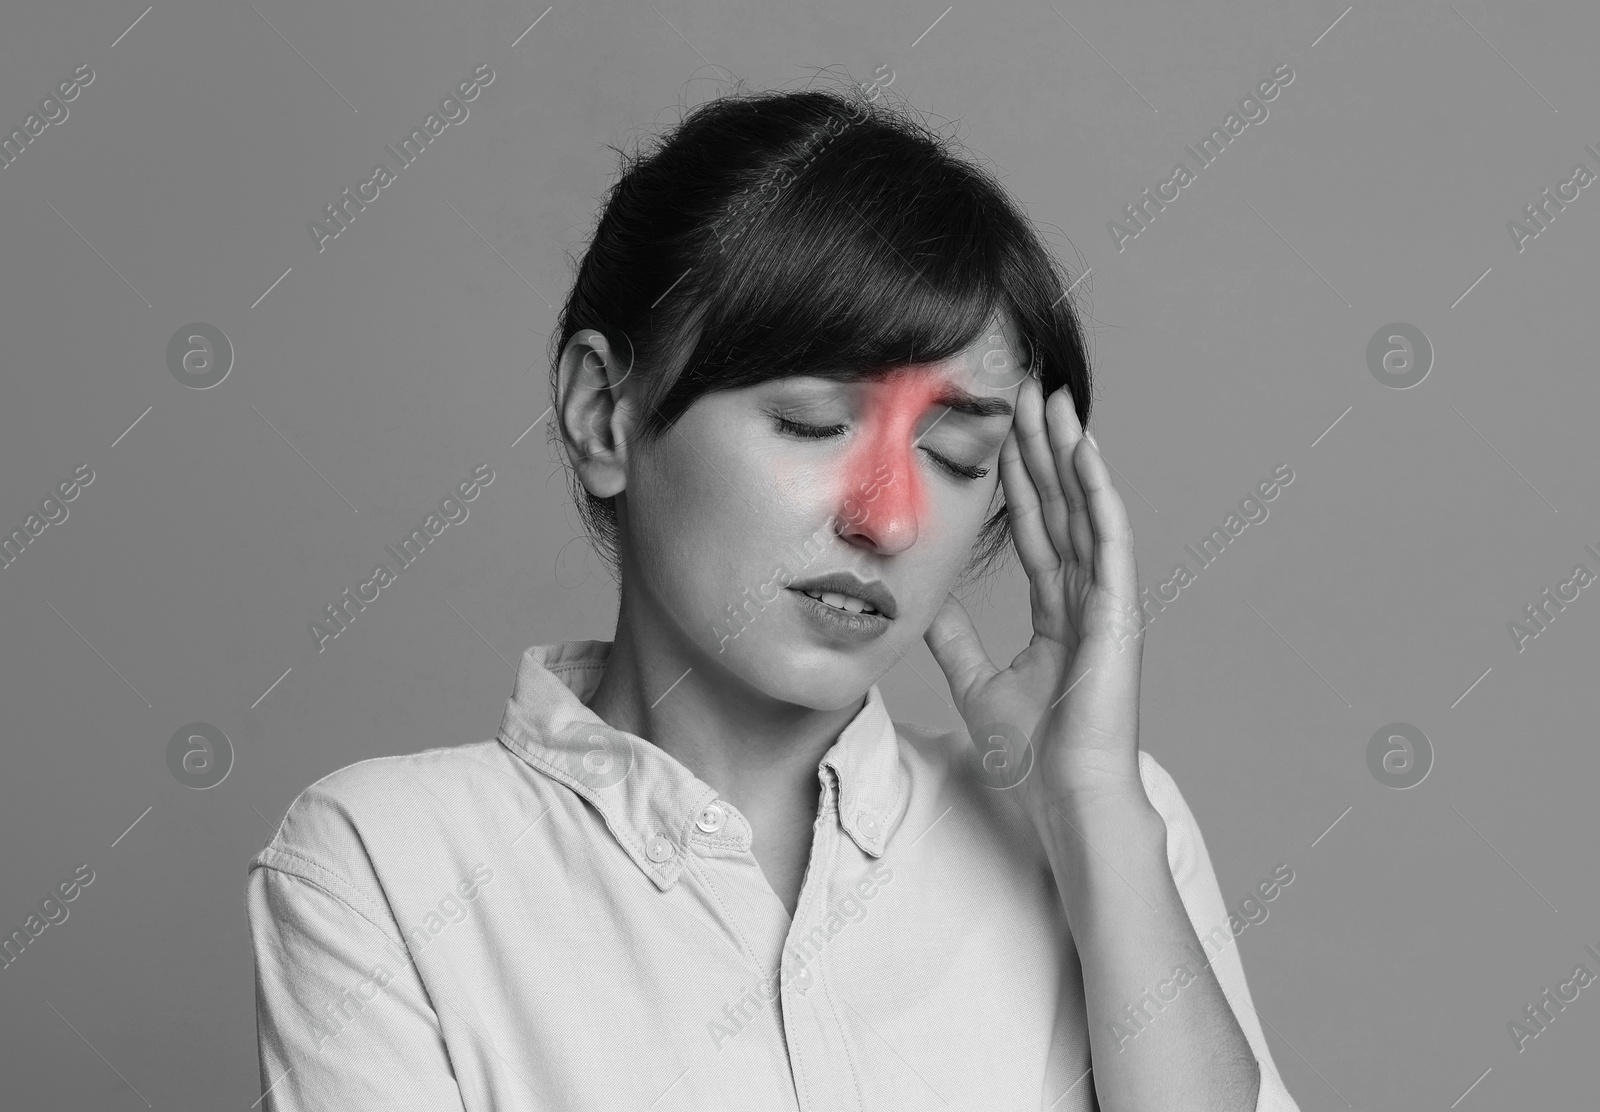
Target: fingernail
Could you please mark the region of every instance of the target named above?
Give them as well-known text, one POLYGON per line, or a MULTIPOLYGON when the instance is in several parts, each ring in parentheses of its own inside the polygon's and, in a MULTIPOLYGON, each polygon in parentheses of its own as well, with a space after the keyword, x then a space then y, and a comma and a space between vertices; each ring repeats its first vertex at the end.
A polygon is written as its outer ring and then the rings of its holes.
POLYGON ((1085 430, 1085 436, 1095 448, 1099 452, 1099 447, 1098 442, 1092 432, 1085 430))

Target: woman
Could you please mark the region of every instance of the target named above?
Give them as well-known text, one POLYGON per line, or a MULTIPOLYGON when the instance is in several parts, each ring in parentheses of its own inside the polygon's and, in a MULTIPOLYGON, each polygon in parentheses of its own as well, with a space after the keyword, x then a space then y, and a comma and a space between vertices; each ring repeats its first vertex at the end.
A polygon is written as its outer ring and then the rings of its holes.
POLYGON ((1171 777, 1137 745, 1142 621, 1128 518, 1086 424, 1091 380, 1061 272, 1002 188, 902 111, 864 99, 813 91, 726 97, 696 109, 614 185, 552 340, 554 420, 586 522, 621 586, 614 641, 566 641, 528 649, 495 740, 353 764, 305 790, 249 873, 263 1084, 268 1108, 499 1109, 1293 1109, 1263 1040, 1202 836, 1171 777), (1011 544, 1029 579, 1034 638, 1007 669, 994 666, 951 588, 989 569, 1011 544), (890 721, 876 683, 921 637, 943 670, 966 730, 944 734, 890 721))

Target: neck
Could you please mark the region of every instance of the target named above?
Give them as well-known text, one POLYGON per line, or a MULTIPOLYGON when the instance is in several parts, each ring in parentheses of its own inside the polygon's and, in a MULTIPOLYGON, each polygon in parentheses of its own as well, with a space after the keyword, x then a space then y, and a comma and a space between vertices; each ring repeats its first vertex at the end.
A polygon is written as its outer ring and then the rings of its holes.
POLYGON ((647 740, 669 754, 744 813, 808 806, 813 814, 819 789, 817 764, 865 703, 839 709, 821 710, 772 698, 726 667, 726 654, 709 654, 687 639, 657 610, 654 621, 641 621, 624 590, 612 647, 601 680, 586 704, 609 725, 647 740))

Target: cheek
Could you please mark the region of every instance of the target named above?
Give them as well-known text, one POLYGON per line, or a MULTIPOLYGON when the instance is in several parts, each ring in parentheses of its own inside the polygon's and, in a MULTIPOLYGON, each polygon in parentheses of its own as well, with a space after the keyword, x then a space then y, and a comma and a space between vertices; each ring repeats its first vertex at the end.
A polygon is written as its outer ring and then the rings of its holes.
POLYGON ((629 543, 634 546, 640 571, 661 601, 688 622, 719 611, 747 585, 754 590, 767 580, 776 561, 785 555, 784 543, 811 531, 821 505, 816 499, 817 475, 798 461, 759 443, 744 443, 717 432, 718 421, 685 422, 682 435, 670 431, 641 460, 631 476, 627 494, 629 543))
POLYGON ((804 501, 809 491, 814 498, 817 484, 823 476, 814 464, 810 465, 789 450, 779 450, 771 453, 770 457, 763 462, 768 486, 772 495, 786 501, 795 500, 804 501))
POLYGON ((655 443, 632 468, 623 497, 624 542, 631 551, 638 575, 652 585, 652 592, 660 598, 670 599, 686 590, 695 578, 695 568, 704 558, 708 539, 727 529, 738 498, 675 432, 669 431, 662 440, 655 443))

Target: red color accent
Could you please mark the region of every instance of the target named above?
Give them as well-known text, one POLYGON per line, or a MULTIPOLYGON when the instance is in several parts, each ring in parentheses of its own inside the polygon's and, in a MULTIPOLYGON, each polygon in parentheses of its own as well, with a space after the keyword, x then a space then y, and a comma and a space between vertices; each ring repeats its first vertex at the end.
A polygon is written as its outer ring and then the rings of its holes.
POLYGON ((916 459, 915 433, 918 422, 947 383, 931 366, 914 366, 895 370, 890 375, 869 385, 867 406, 860 420, 861 434, 844 461, 838 497, 840 518, 854 531, 875 540, 916 525, 927 510, 927 495, 916 459))

